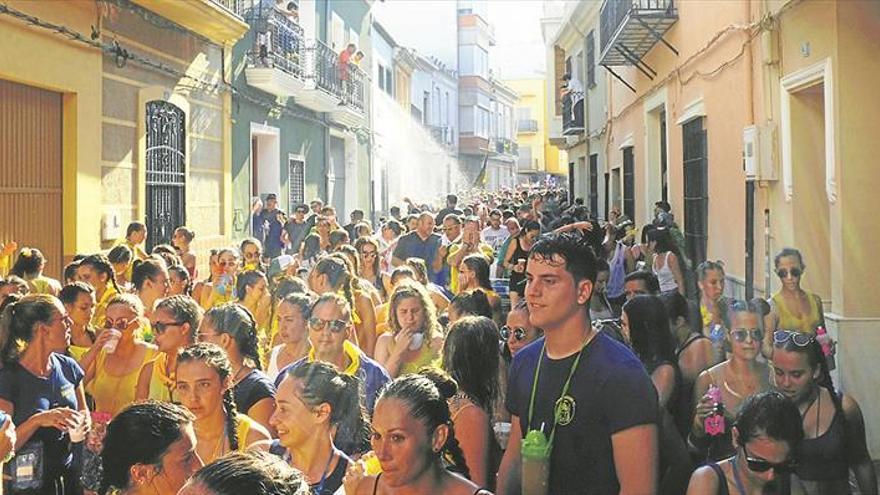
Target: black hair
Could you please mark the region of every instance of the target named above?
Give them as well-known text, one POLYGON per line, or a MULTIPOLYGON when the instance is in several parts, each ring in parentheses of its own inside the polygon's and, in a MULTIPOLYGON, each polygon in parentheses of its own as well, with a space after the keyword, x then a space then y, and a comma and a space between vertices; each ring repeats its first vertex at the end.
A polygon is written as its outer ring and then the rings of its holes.
POLYGON ((631 345, 633 350, 643 363, 649 366, 655 366, 664 362, 676 363, 675 350, 676 346, 669 325, 669 318, 665 308, 659 297, 651 295, 639 295, 624 303, 622 310, 627 314, 631 345))
POLYGON ((473 316, 481 316, 492 319, 493 315, 493 310, 486 294, 483 290, 478 289, 471 291, 467 291, 456 294, 450 302, 449 307, 454 308, 457 313, 462 316, 470 315, 473 316))
POLYGON ((287 376, 301 383, 300 397, 306 405, 313 407, 326 403, 331 409, 329 421, 331 430, 335 430, 334 443, 338 448, 349 455, 366 452, 369 448, 370 429, 366 411, 363 404, 361 392, 363 385, 359 376, 342 373, 331 364, 315 361, 298 366, 288 371, 287 376))
POLYGON ((260 280, 265 280, 266 278, 262 272, 255 270, 247 270, 237 276, 236 281, 235 296, 239 301, 243 301, 247 293, 247 288, 252 287, 260 280))
POLYGON ((462 391, 491 417, 494 404, 500 393, 498 370, 500 356, 498 350, 498 328, 492 319, 482 316, 465 316, 454 323, 450 328, 444 343, 443 354, 443 369, 459 384, 462 391))
POLYGON ((80 294, 91 295, 96 294, 93 287, 83 282, 74 282, 64 286, 59 293, 58 297, 64 305, 74 305, 80 294))
POLYGON ((193 241, 195 237, 195 232, 190 228, 183 226, 175 228, 174 233, 179 234, 189 243, 193 241))
POLYGON ((234 451, 215 460, 197 471, 189 483, 198 484, 214 495, 308 495, 310 491, 308 483, 301 472, 279 457, 264 451, 249 450, 247 451, 234 451))
POLYGON ((392 230, 397 237, 403 232, 403 227, 398 219, 391 218, 384 223, 383 228, 387 228, 392 230))
POLYGON ((63 274, 64 282, 68 282, 76 280, 76 271, 79 266, 79 261, 74 261, 64 266, 63 274))
POLYGON ((130 484, 130 468, 136 464, 161 465, 162 458, 172 444, 183 438, 183 428, 193 423, 195 419, 191 412, 180 406, 166 402, 148 401, 128 406, 116 415, 108 426, 101 457, 103 471, 99 493, 105 495, 115 489, 126 490, 130 484))
POLYGON ((134 221, 129 223, 126 230, 126 239, 130 237, 134 233, 147 230, 145 224, 141 222, 134 221))
POLYGON ((342 290, 344 297, 351 307, 355 307, 353 284, 356 279, 353 277, 346 259, 331 255, 323 258, 314 266, 313 272, 319 275, 326 275, 330 286, 335 290, 342 290))
POLYGON ((348 232, 343 229, 335 229, 330 232, 328 236, 328 241, 331 249, 334 249, 341 245, 345 244, 350 241, 349 237, 348 232))
POLYGON ((645 270, 637 270, 625 275, 624 283, 632 281, 641 281, 645 284, 646 288, 652 295, 656 295, 660 293, 660 287, 658 278, 653 272, 645 270))
POLYGON ((161 274, 167 270, 163 261, 155 258, 150 258, 143 260, 136 260, 133 265, 132 272, 132 284, 136 291, 141 291, 144 285, 147 280, 154 281, 161 274))
POLYGON ((126 244, 120 244, 115 246, 108 252, 107 257, 110 262, 114 264, 119 264, 123 263, 127 264, 131 263, 133 256, 133 252, 126 244))
POLYGON ((408 374, 397 378, 386 385, 379 393, 376 403, 388 399, 396 399, 404 403, 409 409, 409 415, 418 420, 425 426, 429 438, 433 431, 440 425, 446 425, 449 431, 446 442, 437 455, 455 470, 466 477, 470 474, 462 451, 456 438, 448 404, 448 400, 454 396, 458 389, 457 383, 443 372, 435 368, 424 368, 417 374, 408 374))
POLYGON ((597 273, 602 272, 610 272, 610 266, 607 261, 603 258, 599 257, 596 261, 596 269, 597 273))
POLYGON ((238 303, 227 303, 212 308, 205 313, 204 318, 211 322, 218 333, 225 333, 232 337, 239 351, 244 358, 245 363, 261 371, 259 348, 259 339, 257 334, 256 323, 253 316, 248 309, 238 303))
MULTIPOLYGON (((217 373, 222 386, 227 380, 232 380, 232 368, 226 353, 219 345, 203 342, 190 345, 178 351, 177 368, 183 363, 197 361, 203 363, 217 373)), ((222 404, 225 420, 225 433, 231 450, 239 450, 240 447, 237 434, 238 420, 238 411, 234 396, 233 386, 231 386, 223 391, 222 404)))
POLYGON ((541 231, 540 223, 536 221, 532 220, 527 220, 529 221, 524 222, 521 228, 521 235, 526 235, 524 234, 530 231, 541 231))
POLYGON ((787 443, 791 451, 794 451, 803 438, 802 418, 796 405, 780 393, 775 391, 766 391, 749 396, 745 399, 737 416, 734 426, 739 433, 739 444, 742 445, 762 434, 771 439, 787 443))
POLYGON ((34 338, 34 327, 39 324, 49 324, 58 313, 55 303, 57 299, 52 296, 43 294, 27 294, 18 299, 14 296, 7 296, 0 319, 0 360, 5 366, 17 361, 34 338))
POLYGON ((304 260, 308 260, 316 256, 321 250, 321 237, 317 234, 308 234, 303 241, 302 252, 302 257, 304 260))
POLYGON ((304 320, 308 320, 311 316, 311 312, 314 299, 315 299, 311 293, 293 293, 286 296, 281 300, 281 304, 289 304, 299 310, 301 315, 304 320))
POLYGON ((652 224, 647 224, 643 226, 641 233, 641 244, 648 244, 650 237, 651 233, 658 228, 652 224))
POLYGON ((155 311, 164 311, 172 315, 175 321, 182 323, 188 323, 190 326, 190 342, 194 340, 195 334, 203 316, 203 311, 199 304, 191 297, 186 295, 177 295, 160 299, 155 306, 155 311))
POLYGON ((658 227, 648 233, 648 238, 649 242, 653 241, 657 243, 655 249, 655 253, 661 254, 667 252, 671 252, 677 256, 681 257, 677 246, 668 229, 658 227))
POLYGON ((178 275, 177 276, 186 283, 185 284, 183 295, 191 295, 192 289, 192 282, 189 271, 184 266, 180 265, 172 265, 168 267, 169 275, 173 273, 178 275))
POLYGON ((583 234, 578 231, 558 233, 554 232, 541 236, 535 243, 529 253, 529 260, 545 261, 551 263, 558 257, 565 261, 565 270, 574 277, 575 284, 585 280, 595 282, 597 273, 596 264, 597 259, 583 234))
POLYGON ((46 261, 45 258, 39 249, 26 247, 21 249, 15 262, 9 272, 11 274, 26 279, 36 276, 41 272, 42 268, 46 261))
POLYGON ((462 261, 470 269, 474 271, 480 287, 488 290, 492 290, 492 287, 490 277, 490 262, 485 256, 480 253, 475 253, 466 256, 462 261))
POLYGON ((785 247, 777 253, 774 257, 774 267, 778 267, 781 258, 786 257, 796 257, 801 267, 806 269, 801 252, 797 249, 789 247, 785 247))
POLYGON ((89 266, 94 270, 100 274, 106 274, 108 277, 107 285, 112 285, 117 292, 121 292, 116 282, 115 272, 107 257, 102 254, 93 254, 84 258, 79 262, 79 266, 89 266))

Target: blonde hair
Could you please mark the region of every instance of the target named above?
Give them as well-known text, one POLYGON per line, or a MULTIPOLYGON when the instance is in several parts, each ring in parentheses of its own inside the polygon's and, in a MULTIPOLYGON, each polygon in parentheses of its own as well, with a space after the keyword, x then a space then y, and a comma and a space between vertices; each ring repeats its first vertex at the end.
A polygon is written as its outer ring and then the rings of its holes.
POLYGON ((123 305, 128 307, 134 312, 137 317, 143 317, 145 312, 145 308, 140 298, 133 294, 122 293, 116 295, 108 302, 107 306, 108 310, 111 306, 118 305, 123 305))
POLYGON ((409 281, 402 281, 399 285, 395 287, 394 291, 389 299, 389 310, 388 325, 391 330, 392 334, 397 334, 401 329, 396 313, 398 307, 402 300, 413 298, 418 299, 424 310, 424 317, 425 321, 423 329, 427 335, 431 337, 440 336, 443 334, 441 327, 438 321, 436 308, 429 295, 426 289, 420 284, 409 281))

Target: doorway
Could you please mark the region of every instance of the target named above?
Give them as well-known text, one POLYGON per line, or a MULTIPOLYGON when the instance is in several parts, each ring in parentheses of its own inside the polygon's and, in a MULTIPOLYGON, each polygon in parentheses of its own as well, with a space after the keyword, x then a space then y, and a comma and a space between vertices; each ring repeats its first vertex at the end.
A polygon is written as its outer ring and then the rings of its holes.
MULTIPOLYGON (((278 128, 259 124, 251 123, 251 195, 263 198, 270 193, 276 193, 280 198, 284 196, 281 191, 280 132, 278 128)), ((279 205, 280 209, 284 205, 279 205)))

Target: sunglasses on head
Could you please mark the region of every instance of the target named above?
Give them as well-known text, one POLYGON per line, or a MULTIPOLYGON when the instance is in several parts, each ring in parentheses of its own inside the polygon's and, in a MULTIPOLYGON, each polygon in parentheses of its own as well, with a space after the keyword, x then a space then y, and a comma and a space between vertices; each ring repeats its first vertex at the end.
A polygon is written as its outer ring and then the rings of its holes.
POLYGON ((764 332, 762 329, 757 328, 749 329, 741 328, 737 328, 730 331, 730 335, 736 342, 741 343, 745 342, 748 337, 751 337, 751 340, 755 342, 759 342, 763 340, 764 332))
POLYGON ((813 342, 814 338, 812 335, 805 333, 787 330, 777 330, 774 334, 774 343, 778 345, 783 345, 790 341, 799 347, 805 347, 809 345, 813 342))
POLYGON ((790 472, 795 468, 796 464, 795 460, 790 459, 780 463, 772 463, 766 460, 752 457, 743 445, 742 449, 745 455, 748 468, 752 471, 762 473, 770 470, 771 469, 778 473, 786 473, 790 472))
POLYGON ((339 333, 343 331, 347 328, 348 324, 346 320, 339 319, 335 320, 326 320, 316 317, 311 317, 308 321, 310 327, 317 331, 322 331, 329 327, 333 333, 339 333))
POLYGON ((779 278, 782 279, 788 278, 789 275, 794 278, 797 278, 801 276, 803 272, 803 270, 799 268, 793 268, 789 270, 785 269, 780 269, 776 272, 779 278))
POLYGON ((506 325, 501 327, 500 332, 501 336, 504 340, 508 340, 512 334, 514 339, 518 341, 526 340, 526 331, 523 327, 519 327, 512 329, 506 325))

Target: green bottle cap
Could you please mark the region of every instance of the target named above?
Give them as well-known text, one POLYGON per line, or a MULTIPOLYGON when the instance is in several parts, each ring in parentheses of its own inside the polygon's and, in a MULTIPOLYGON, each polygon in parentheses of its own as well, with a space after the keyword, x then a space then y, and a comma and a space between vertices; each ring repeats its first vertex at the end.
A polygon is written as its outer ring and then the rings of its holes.
POLYGON ((521 454, 523 458, 541 459, 545 459, 549 457, 550 444, 547 438, 542 431, 536 430, 530 430, 522 441, 521 448, 521 454))

